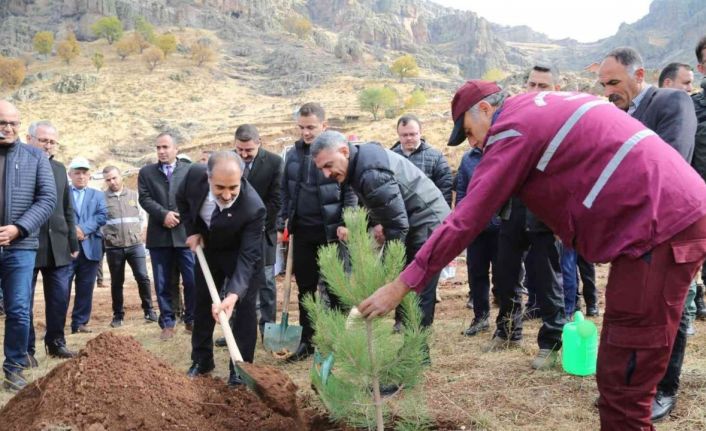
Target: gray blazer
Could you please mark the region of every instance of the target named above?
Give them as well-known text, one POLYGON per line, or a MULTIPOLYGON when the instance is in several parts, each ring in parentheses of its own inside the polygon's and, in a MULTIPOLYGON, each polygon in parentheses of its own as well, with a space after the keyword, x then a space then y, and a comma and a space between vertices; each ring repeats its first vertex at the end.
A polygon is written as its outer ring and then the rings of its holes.
POLYGON ((163 226, 164 220, 169 211, 178 212, 176 200, 176 194, 189 169, 190 164, 178 160, 172 175, 171 181, 167 181, 166 175, 162 172, 160 163, 150 164, 140 169, 138 177, 138 185, 139 203, 149 216, 146 243, 147 248, 164 247, 186 247, 186 234, 183 224, 179 224, 174 229, 169 229, 163 226))
POLYGON ((686 161, 690 164, 693 156, 695 136, 697 123, 694 105, 690 97, 685 91, 672 89, 649 87, 645 95, 632 116, 654 132, 679 152, 686 161))

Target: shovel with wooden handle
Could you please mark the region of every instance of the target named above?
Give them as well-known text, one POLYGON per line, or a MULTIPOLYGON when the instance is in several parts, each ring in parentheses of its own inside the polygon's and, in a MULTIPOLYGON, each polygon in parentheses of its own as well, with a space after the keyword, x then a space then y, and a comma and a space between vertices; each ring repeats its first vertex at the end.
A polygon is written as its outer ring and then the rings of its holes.
POLYGON ((264 337, 263 342, 265 349, 272 352, 276 357, 285 359, 292 355, 297 349, 301 341, 302 331, 302 327, 298 325, 289 325, 288 319, 290 299, 294 244, 294 235, 290 234, 287 255, 284 285, 284 289, 283 308, 281 316, 281 320, 279 324, 269 322, 265 324, 264 337))
MULTIPOLYGON (((244 361, 235 341, 229 322, 228 318, 224 311, 220 311, 218 315, 219 321, 223 331, 230 356, 234 366, 245 385, 259 395, 262 390, 255 380, 240 366, 244 361)), ((213 304, 220 307, 221 301, 217 289, 201 246, 199 245, 196 250, 196 254, 206 282, 213 304)))

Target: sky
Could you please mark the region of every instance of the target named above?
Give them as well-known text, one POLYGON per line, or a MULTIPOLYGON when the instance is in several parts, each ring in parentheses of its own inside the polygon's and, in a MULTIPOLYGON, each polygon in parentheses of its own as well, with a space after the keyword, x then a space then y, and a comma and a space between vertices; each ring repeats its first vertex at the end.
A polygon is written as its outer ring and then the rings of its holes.
POLYGON ((580 2, 572 0, 431 0, 438 4, 463 10, 470 10, 492 22, 504 25, 528 25, 536 31, 544 33, 553 39, 572 38, 582 42, 592 42, 615 34, 622 22, 633 23, 647 14, 651 0, 593 0, 580 2))

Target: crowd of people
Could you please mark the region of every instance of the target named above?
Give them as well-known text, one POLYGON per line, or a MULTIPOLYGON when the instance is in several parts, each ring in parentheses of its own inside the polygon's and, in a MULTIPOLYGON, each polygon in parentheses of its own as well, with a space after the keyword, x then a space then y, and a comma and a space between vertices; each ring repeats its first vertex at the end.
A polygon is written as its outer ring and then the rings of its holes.
MULTIPOLYGON (((54 158, 59 139, 57 128, 46 120, 30 124, 25 144, 19 139, 20 113, 14 105, 0 100, 0 279, 5 317, 4 387, 15 392, 28 384, 22 370, 36 366, 33 304, 38 272, 42 273, 46 323, 45 344, 48 355, 65 359, 76 355, 66 344, 64 329, 73 285, 72 333, 89 333, 93 290, 104 253, 110 273, 114 328, 124 325, 123 287, 126 262, 132 268, 146 322, 158 322, 161 340, 171 340, 180 321, 191 334, 191 378, 213 371, 214 322, 221 309, 229 316, 244 360, 253 361, 258 332, 276 319, 275 253, 286 229, 294 238, 293 271, 298 285, 301 343, 287 361, 301 361, 312 355, 314 328, 302 298, 325 288, 316 256, 321 246, 348 240, 342 217, 344 208, 362 206, 369 211, 371 232, 378 243, 398 239, 405 245, 407 266, 400 276, 359 305, 365 317, 388 314, 411 289, 419 294, 423 326, 433 325, 440 270, 465 249, 469 284, 468 306, 475 316, 463 335, 471 337, 490 331, 491 292, 499 308, 493 333, 483 352, 495 352, 521 345, 524 319, 542 319, 532 369, 557 368, 563 327, 578 309, 593 318, 601 314, 593 262, 610 262, 597 374, 601 427, 607 430, 652 429, 652 421, 666 417, 675 406, 687 336, 694 334, 694 318, 706 318, 703 285, 695 280, 706 254, 706 101, 703 92, 692 96, 694 75, 690 65, 672 62, 661 71, 658 88, 646 82, 643 61, 635 49, 624 47, 607 53, 600 64, 597 77, 607 99, 562 90, 559 72, 551 65, 535 65, 528 73, 524 93, 512 97, 495 83, 473 79, 459 88, 452 101, 453 130, 447 145, 469 144, 454 178, 445 156, 422 138, 422 121, 410 113, 398 118, 396 129, 399 140, 392 145, 351 142, 340 132, 329 130, 325 110, 317 103, 302 104, 295 117, 300 136, 284 159, 264 149, 256 126, 244 123, 235 130, 233 150, 209 152, 197 164, 178 157, 177 139, 165 132, 154 139, 158 162, 140 168, 137 191, 127 187, 117 166, 103 167, 104 192, 88 186, 92 167, 86 158, 75 157, 66 168, 54 158), (200 246, 223 298, 220 308, 212 305, 203 271, 193 255, 200 246), (150 257, 159 314, 153 307, 146 255, 150 257)), ((706 75, 706 41, 704 37, 696 47, 697 70, 706 75)), ((231 364, 229 385, 243 384, 231 364)), ((396 311, 393 329, 399 332, 403 317, 396 311)), ((341 308, 336 296, 328 293, 329 306, 341 308)))

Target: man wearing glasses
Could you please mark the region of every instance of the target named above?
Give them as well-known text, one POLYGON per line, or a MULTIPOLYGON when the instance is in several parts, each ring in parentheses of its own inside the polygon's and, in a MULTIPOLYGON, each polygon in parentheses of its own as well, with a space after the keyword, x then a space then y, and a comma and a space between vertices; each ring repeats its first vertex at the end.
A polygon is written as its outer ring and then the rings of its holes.
POLYGON ((56 187, 48 158, 39 149, 23 144, 19 138, 20 114, 16 107, 3 99, 0 104, 0 282, 3 290, 6 315, 5 320, 4 347, 5 360, 3 364, 4 380, 3 386, 10 391, 18 391, 28 384, 22 371, 29 366, 27 354, 31 290, 31 285, 36 255, 39 244, 38 235, 40 228, 50 217, 56 202, 56 187))
POLYGON ((41 270, 45 305, 46 331, 44 340, 49 357, 70 358, 76 355, 66 347, 64 329, 69 302, 69 279, 71 275, 73 260, 79 255, 78 243, 70 187, 68 183, 66 168, 63 164, 54 159, 58 144, 58 130, 48 121, 40 121, 30 124, 26 143, 43 151, 49 160, 56 188, 57 202, 50 219, 40 227, 39 243, 32 282, 32 293, 30 301, 30 329, 27 349, 30 366, 36 367, 35 350, 35 333, 33 323, 33 313, 34 293, 38 275, 41 270))

